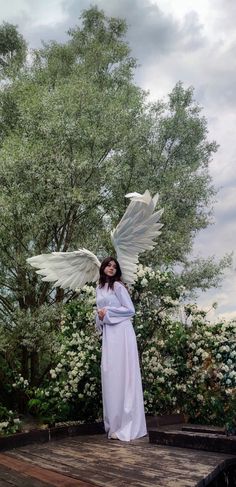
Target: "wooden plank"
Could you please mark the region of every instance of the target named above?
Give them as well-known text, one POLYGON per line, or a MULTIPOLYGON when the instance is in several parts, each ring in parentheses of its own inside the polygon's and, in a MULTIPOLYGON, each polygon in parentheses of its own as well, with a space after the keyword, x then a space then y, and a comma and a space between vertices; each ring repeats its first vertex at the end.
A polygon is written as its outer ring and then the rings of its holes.
POLYGON ((75 435, 85 435, 104 434, 104 430, 103 423, 88 423, 84 424, 77 424, 65 426, 59 426, 50 428, 42 429, 38 429, 17 433, 7 436, 0 436, 0 451, 8 450, 37 442, 47 442, 52 440, 75 435))
POLYGON ((150 430, 149 433, 150 442, 154 444, 170 446, 171 447, 178 447, 191 449, 206 450, 206 451, 232 454, 232 455, 236 454, 236 436, 229 436, 214 434, 210 434, 202 432, 195 433, 191 432, 176 430, 170 430, 166 431, 162 430, 150 430))
POLYGON ((188 425, 186 426, 182 426, 181 430, 183 431, 201 433, 213 434, 222 435, 226 435, 226 433, 225 428, 221 427, 211 427, 200 425, 188 425))
POLYGON ((26 475, 1 465, 0 470, 0 487, 33 487, 31 486, 38 487, 51 487, 51 484, 39 481, 40 480, 30 478, 26 475))
POLYGON ((14 451, 8 452, 8 455, 21 461, 27 461, 32 467, 40 466, 52 471, 71 478, 101 486, 112 487, 125 487, 129 486, 142 487, 158 486, 165 487, 194 487, 204 478, 210 475, 223 462, 232 456, 216 453, 203 452, 192 450, 155 446, 148 443, 148 437, 128 443, 109 440, 103 435, 97 436, 68 438, 50 443, 19 448, 14 451))
POLYGON ((36 442, 38 443, 41 442, 45 442, 49 441, 49 431, 47 430, 32 430, 28 432, 23 432, 17 433, 14 435, 4 436, 0 436, 0 451, 2 451, 18 447, 36 442))
MULTIPOLYGON (((17 459, 12 456, 5 454, 0 454, 0 465, 6 467, 19 473, 46 483, 52 486, 59 487, 94 487, 94 485, 90 483, 78 480, 73 479, 52 471, 43 468, 38 466, 32 466, 29 462, 17 459)), ((17 484, 23 487, 24 484, 17 484)), ((33 485, 32 480, 31 481, 31 485, 33 485)))

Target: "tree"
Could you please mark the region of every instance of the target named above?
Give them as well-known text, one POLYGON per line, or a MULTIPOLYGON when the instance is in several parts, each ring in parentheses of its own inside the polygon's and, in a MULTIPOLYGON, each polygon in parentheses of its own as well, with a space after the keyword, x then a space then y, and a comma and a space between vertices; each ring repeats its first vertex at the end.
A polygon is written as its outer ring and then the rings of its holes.
POLYGON ((21 34, 17 31, 17 27, 4 21, 0 28, 0 63, 1 69, 5 75, 10 73, 10 69, 14 68, 18 70, 23 64, 26 58, 26 43, 21 34))
MULTIPOLYGON (((104 13, 96 8, 90 8, 82 13, 82 26, 70 30, 68 42, 64 44, 52 42, 33 52, 29 66, 24 64, 7 83, 2 83, 0 95, 0 178, 2 191, 0 199, 1 307, 1 320, 9 326, 17 322, 18 309, 36 316, 39 306, 63 300, 65 294, 60 290, 54 291, 48 283, 43 283, 26 264, 26 257, 44 252, 73 250, 79 247, 87 247, 102 256, 111 252, 108 234, 123 213, 126 203, 124 196, 129 191, 143 191, 147 188, 153 192, 160 191, 160 204, 165 206, 163 234, 158 246, 149 256, 155 265, 169 267, 179 264, 185 267, 195 234, 209 223, 210 215, 209 209, 214 192, 207 167, 217 145, 207 141, 207 126, 193 97, 193 89, 184 89, 181 83, 177 84, 166 102, 148 104, 146 95, 132 80, 136 64, 125 41, 126 25, 123 20, 106 17, 104 13)), ((3 62, 7 62, 8 52, 17 52, 18 47, 26 44, 15 30, 15 43, 2 50, 3 62)), ((212 275, 206 284, 210 286, 224 263, 213 264, 212 275)), ((27 348, 22 347, 22 370, 26 370, 29 357, 27 348)), ((38 352, 35 348, 35 357, 30 350, 31 374, 35 373, 38 352)), ((1 32, 14 28, 4 24, 1 32)), ((197 286, 202 286, 198 275, 197 286)))

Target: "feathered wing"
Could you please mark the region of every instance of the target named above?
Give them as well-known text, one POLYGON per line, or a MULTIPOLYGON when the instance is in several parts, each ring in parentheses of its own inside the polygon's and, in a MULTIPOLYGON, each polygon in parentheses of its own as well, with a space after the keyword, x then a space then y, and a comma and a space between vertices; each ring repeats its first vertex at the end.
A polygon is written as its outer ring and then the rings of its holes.
POLYGON ((53 252, 50 254, 42 254, 27 259, 27 262, 32 266, 39 269, 37 273, 43 276, 42 280, 48 282, 55 282, 55 286, 58 286, 64 289, 69 288, 73 290, 83 287, 87 283, 96 281, 99 277, 99 273, 100 263, 95 254, 86 249, 79 249, 78 251, 68 252, 53 252))
POLYGON ((131 201, 126 210, 121 220, 117 226, 111 233, 111 239, 116 251, 117 257, 121 267, 123 280, 128 284, 132 284, 134 282, 137 269, 138 259, 139 254, 147 250, 153 249, 156 244, 153 240, 160 234, 160 230, 163 225, 159 221, 164 209, 154 212, 158 198, 158 193, 152 198, 149 191, 147 189, 144 194, 132 193, 125 195, 132 200, 131 201))

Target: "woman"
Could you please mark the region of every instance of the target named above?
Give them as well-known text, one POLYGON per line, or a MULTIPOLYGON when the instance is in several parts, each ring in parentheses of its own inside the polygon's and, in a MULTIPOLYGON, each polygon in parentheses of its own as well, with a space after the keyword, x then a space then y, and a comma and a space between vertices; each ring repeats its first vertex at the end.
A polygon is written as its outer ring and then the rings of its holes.
POLYGON ((142 387, 136 339, 132 323, 130 319, 135 313, 134 307, 129 294, 121 279, 121 270, 118 261, 112 257, 108 257, 101 263, 99 284, 96 291, 97 306, 96 327, 103 332, 101 372, 102 376, 103 410, 105 429, 109 438, 127 441, 141 437, 147 434, 144 410, 142 387))

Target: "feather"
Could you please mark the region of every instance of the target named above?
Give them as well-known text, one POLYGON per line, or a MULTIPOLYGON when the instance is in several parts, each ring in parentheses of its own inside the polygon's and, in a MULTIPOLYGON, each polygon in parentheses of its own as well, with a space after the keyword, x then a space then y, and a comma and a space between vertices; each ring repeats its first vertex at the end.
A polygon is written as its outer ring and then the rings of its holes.
POLYGON ((123 280, 129 285, 133 284, 137 270, 138 260, 139 254, 147 250, 152 250, 157 243, 153 240, 161 233, 160 230, 163 225, 159 221, 164 209, 154 212, 159 197, 157 193, 152 199, 149 191, 147 189, 144 194, 134 193, 130 193, 125 196, 131 199, 131 200, 121 220, 115 229, 111 233, 111 239, 117 254, 117 258, 121 267, 123 280))
POLYGON ((95 282, 99 277, 99 273, 100 263, 95 254, 84 248, 73 252, 54 252, 50 254, 42 254, 27 259, 27 262, 32 266, 39 269, 36 273, 43 276, 42 280, 46 282, 55 282, 55 286, 59 286, 64 289, 69 288, 73 290, 83 287, 87 282, 95 282))

